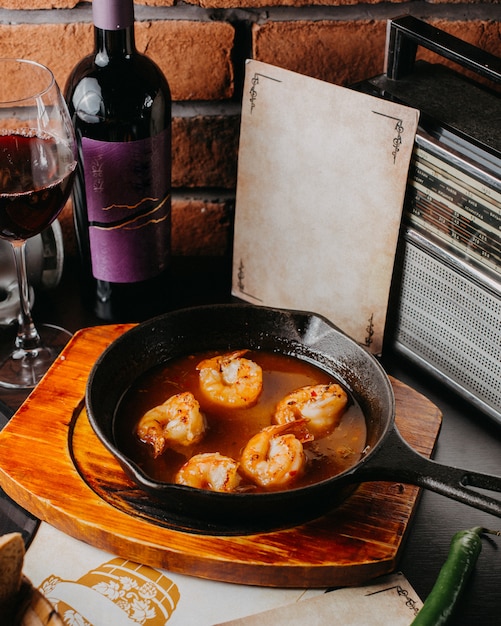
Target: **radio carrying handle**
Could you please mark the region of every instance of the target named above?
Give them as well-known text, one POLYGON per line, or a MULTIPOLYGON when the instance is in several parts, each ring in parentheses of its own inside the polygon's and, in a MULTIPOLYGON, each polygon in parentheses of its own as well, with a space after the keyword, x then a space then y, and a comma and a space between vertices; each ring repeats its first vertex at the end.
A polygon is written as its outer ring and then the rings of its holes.
POLYGON ((497 83, 501 83, 501 59, 424 22, 411 16, 405 16, 388 21, 385 72, 389 79, 399 80, 412 72, 418 46, 420 45, 470 70, 497 83))

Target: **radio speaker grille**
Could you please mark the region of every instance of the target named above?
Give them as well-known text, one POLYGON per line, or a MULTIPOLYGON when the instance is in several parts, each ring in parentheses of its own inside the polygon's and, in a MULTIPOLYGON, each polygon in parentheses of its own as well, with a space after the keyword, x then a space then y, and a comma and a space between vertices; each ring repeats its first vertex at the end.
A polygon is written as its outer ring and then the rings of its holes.
POLYGON ((403 251, 398 310, 394 335, 396 348, 402 351, 413 360, 418 362, 494 418, 501 422, 501 297, 498 293, 468 276, 446 258, 441 259, 429 250, 406 237, 403 251))

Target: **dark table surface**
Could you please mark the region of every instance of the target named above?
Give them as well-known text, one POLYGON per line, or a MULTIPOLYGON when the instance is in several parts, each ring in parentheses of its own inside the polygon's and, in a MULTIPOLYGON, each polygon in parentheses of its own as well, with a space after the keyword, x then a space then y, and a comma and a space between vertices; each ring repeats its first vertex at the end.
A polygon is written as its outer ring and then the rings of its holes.
MULTIPOLYGON (((423 394, 438 406, 443 415, 443 422, 434 457, 440 463, 501 476, 501 427, 424 372, 393 352, 390 348, 386 348, 381 360, 387 372, 423 394)), ((402 550, 398 566, 422 599, 426 598, 447 555, 451 538, 456 531, 476 526, 501 530, 501 519, 427 490, 423 490, 418 508, 405 544, 402 550)), ((494 536, 492 540, 484 540, 482 553, 452 623, 458 626, 501 625, 501 538, 494 536)), ((208 303, 229 301, 229 264, 223 259, 183 259, 174 261, 173 308, 208 303)), ((81 305, 77 275, 70 263, 60 284, 55 290, 36 294, 34 314, 36 320, 58 324, 73 332, 81 328, 105 323, 84 310, 81 305)), ((13 409, 17 409, 28 393, 0 388, 0 400, 13 409)))

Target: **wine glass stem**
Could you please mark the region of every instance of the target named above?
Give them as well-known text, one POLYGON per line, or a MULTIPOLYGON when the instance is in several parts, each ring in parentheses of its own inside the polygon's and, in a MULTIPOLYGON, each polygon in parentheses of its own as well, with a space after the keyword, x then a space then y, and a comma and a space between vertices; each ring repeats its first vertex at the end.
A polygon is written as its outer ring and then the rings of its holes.
POLYGON ((19 288, 20 300, 19 325, 16 340, 16 350, 14 354, 14 358, 20 358, 28 356, 37 356, 41 344, 40 337, 32 319, 29 292, 29 288, 26 258, 26 241, 12 241, 19 288))

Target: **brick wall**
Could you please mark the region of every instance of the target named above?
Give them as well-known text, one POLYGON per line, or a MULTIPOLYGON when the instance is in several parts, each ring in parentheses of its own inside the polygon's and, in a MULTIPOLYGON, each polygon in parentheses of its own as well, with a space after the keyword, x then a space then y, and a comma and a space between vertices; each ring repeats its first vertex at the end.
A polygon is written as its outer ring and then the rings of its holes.
MULTIPOLYGON (((362 3, 352 0, 205 0, 175 5, 173 0, 143 0, 135 5, 137 46, 159 64, 169 81, 175 102, 173 109, 173 245, 175 254, 218 256, 230 253, 236 179, 240 100, 245 58, 254 58, 340 85, 346 85, 383 72, 386 20, 405 14, 411 14, 501 57, 500 0, 382 2, 373 0, 362 3)), ((0 0, 0 56, 18 56, 34 59, 49 66, 62 87, 71 69, 82 56, 92 51, 93 43, 90 3, 73 0, 0 0)), ((70 203, 62 215, 67 254, 75 254, 70 203)))

